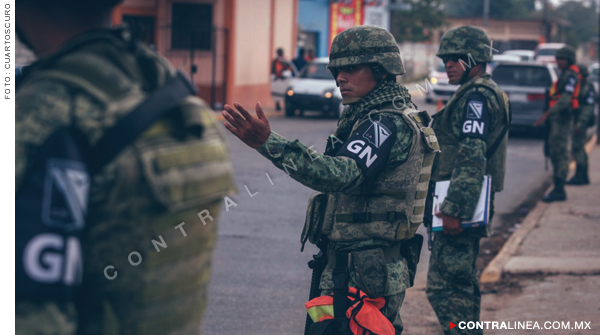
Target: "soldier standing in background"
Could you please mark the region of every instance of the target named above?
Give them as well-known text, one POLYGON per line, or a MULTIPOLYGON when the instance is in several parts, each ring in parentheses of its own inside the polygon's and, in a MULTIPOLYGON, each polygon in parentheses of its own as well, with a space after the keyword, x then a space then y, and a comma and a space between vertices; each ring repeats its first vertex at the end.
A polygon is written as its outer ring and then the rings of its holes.
POLYGON ((178 99, 167 97, 161 101, 170 105, 135 138, 126 138, 144 119, 138 117, 151 109, 138 108, 168 87, 174 82, 185 82, 167 61, 144 45, 131 39, 128 30, 109 30, 111 11, 121 0, 16 0, 16 19, 18 36, 40 59, 24 69, 16 87, 16 225, 17 255, 16 334, 76 334, 199 334, 207 296, 207 287, 222 197, 232 190, 232 170, 224 140, 208 105, 187 91, 178 99), (69 147, 87 158, 79 162, 48 156, 64 138, 70 139, 69 147), (124 143, 114 158, 98 166, 81 162, 95 162, 105 151, 91 151, 108 142, 115 148, 124 143), (152 240, 162 243, 160 251, 152 240), (113 132, 120 125, 125 131, 113 132))
POLYGON ((404 73, 400 52, 393 36, 385 29, 369 26, 358 26, 346 30, 336 36, 332 43, 328 67, 340 88, 344 104, 351 105, 344 110, 334 135, 329 136, 325 153, 321 155, 311 150, 297 140, 289 141, 271 130, 259 104, 255 105, 258 118, 253 116, 239 104, 234 105, 241 114, 227 104, 223 112, 228 130, 303 185, 324 193, 312 197, 323 210, 316 221, 308 220, 304 230, 316 237, 311 242, 326 240, 328 244, 323 253, 327 255, 329 261, 321 277, 320 288, 323 295, 331 294, 336 289, 334 285, 334 268, 350 269, 349 286, 357 288, 373 297, 385 297, 386 302, 380 311, 394 326, 396 334, 400 334, 403 329, 399 311, 415 270, 419 252, 405 253, 400 251, 416 239, 419 251, 423 239, 413 238, 422 219, 433 157, 439 148, 433 132, 427 125, 430 119, 427 113, 416 111, 407 89, 396 83, 396 76, 404 73), (348 253, 352 253, 353 265, 335 263, 338 255, 345 252, 343 259, 346 264, 348 253))
POLYGON ((575 176, 570 179, 566 184, 571 185, 585 185, 589 184, 588 167, 588 157, 585 151, 586 134, 586 130, 594 125, 594 110, 596 98, 593 84, 587 80, 589 73, 587 69, 584 65, 578 65, 582 80, 581 90, 579 98, 579 109, 575 111, 574 120, 574 126, 572 142, 572 155, 576 163, 576 171, 575 176))
POLYGON ((432 127, 440 143, 441 153, 436 158, 432 172, 432 182, 450 180, 448 194, 441 206, 441 213, 435 214, 443 219, 443 232, 436 233, 431 254, 426 289, 428 299, 436 314, 445 334, 481 334, 482 330, 461 330, 457 327, 449 329, 450 322, 467 321, 479 321, 481 295, 479 289, 476 264, 481 237, 490 236, 494 194, 503 190, 506 164, 509 118, 509 103, 506 95, 486 72, 486 66, 492 59, 490 40, 483 30, 467 25, 449 31, 443 36, 437 56, 443 60, 451 84, 461 85, 444 108, 435 115, 432 127), (472 219, 480 195, 483 178, 486 174, 491 175, 492 191, 489 224, 485 227, 462 229, 460 221, 472 219))
POLYGON ((538 125, 549 117, 550 129, 548 140, 550 153, 550 157, 553 168, 554 184, 552 191, 545 195, 541 200, 545 202, 562 201, 566 201, 566 193, 564 187, 566 179, 568 174, 570 157, 569 149, 569 141, 572 135, 573 127, 573 117, 574 113, 579 107, 579 95, 581 84, 581 77, 579 72, 579 68, 575 65, 576 57, 574 49, 568 46, 557 50, 555 57, 559 68, 562 71, 558 80, 552 86, 550 92, 549 110, 535 123, 538 125))

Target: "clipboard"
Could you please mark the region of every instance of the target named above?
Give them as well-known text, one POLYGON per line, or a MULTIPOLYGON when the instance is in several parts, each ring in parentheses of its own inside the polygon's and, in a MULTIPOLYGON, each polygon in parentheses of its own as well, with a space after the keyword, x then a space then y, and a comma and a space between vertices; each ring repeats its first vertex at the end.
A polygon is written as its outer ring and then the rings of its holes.
MULTIPOLYGON (((463 221, 461 225, 463 229, 473 228, 486 226, 489 222, 491 191, 491 175, 485 175, 483 179, 480 197, 471 220, 463 221)), ((441 212, 440 208, 446 196, 450 185, 450 181, 441 181, 436 183, 433 201, 433 210, 432 231, 435 232, 443 231, 443 220, 435 215, 436 212, 441 212)))

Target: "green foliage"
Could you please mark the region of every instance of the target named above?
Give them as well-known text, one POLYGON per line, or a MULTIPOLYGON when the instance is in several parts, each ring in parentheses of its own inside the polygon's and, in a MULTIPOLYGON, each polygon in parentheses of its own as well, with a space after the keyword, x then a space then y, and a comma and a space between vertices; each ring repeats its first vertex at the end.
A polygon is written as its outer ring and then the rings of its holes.
POLYGON ((572 1, 574 0, 564 2, 558 7, 554 14, 571 22, 572 26, 570 30, 566 33, 567 44, 577 47, 580 43, 589 41, 593 37, 597 35, 598 29, 598 15, 596 11, 597 6, 596 1, 589 0, 579 1, 572 1))
MULTIPOLYGON (((520 18, 529 17, 535 10, 535 0, 490 0, 489 16, 492 18, 520 18)), ((444 0, 444 9, 447 15, 451 17, 481 17, 483 14, 483 0, 479 0, 475 1, 471 0, 444 0)))
POLYGON ((412 5, 412 9, 408 11, 399 11, 401 10, 392 11, 392 20, 391 31, 395 38, 398 42, 409 41, 428 41, 433 37, 434 29, 440 27, 445 23, 443 10, 443 0, 405 0, 401 2, 412 5))

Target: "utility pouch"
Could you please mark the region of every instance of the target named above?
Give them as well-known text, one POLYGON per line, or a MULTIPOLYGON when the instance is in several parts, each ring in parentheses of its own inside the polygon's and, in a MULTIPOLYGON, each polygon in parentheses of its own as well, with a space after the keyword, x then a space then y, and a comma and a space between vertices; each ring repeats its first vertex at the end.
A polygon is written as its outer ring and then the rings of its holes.
POLYGON ((304 227, 301 236, 301 251, 303 251, 306 241, 310 241, 310 243, 315 244, 319 241, 322 231, 323 221, 325 208, 327 204, 327 194, 319 192, 317 192, 309 198, 304 227))
POLYGON ((420 259, 420 255, 423 243, 423 236, 419 234, 415 234, 415 236, 409 239, 402 241, 401 246, 400 253, 402 257, 406 259, 407 265, 409 271, 410 287, 414 286, 414 280, 416 273, 418 263, 420 259))
POLYGON ((384 253, 381 248, 374 248, 376 249, 371 249, 356 251, 352 251, 352 256, 356 278, 358 288, 369 295, 375 297, 382 296, 386 293, 387 289, 388 274, 386 261, 384 253))

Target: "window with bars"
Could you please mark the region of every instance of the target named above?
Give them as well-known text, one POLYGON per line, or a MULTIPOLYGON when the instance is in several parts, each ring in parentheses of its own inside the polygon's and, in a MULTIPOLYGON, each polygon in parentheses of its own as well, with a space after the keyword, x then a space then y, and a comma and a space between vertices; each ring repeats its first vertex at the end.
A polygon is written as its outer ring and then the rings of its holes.
POLYGON ((176 50, 187 50, 191 49, 200 50, 211 50, 212 36, 213 4, 181 3, 174 3, 172 9, 172 24, 171 49, 176 50))

